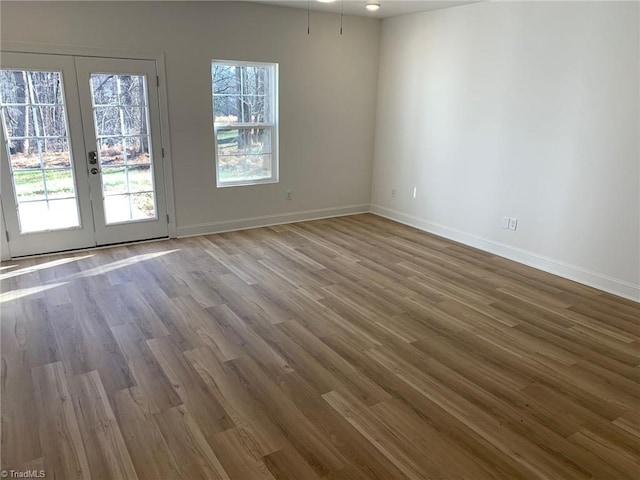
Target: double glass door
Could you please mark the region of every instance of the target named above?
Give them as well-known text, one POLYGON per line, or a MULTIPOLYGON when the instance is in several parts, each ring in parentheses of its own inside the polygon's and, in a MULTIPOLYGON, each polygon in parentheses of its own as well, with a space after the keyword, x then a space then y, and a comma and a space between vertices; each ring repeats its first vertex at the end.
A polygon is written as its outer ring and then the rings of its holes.
POLYGON ((168 236, 168 229, 155 62, 151 60, 138 60, 50 55, 3 53, 0 62, 0 114, 2 126, 2 159, 0 169, 0 196, 8 235, 10 255, 14 257, 168 236))

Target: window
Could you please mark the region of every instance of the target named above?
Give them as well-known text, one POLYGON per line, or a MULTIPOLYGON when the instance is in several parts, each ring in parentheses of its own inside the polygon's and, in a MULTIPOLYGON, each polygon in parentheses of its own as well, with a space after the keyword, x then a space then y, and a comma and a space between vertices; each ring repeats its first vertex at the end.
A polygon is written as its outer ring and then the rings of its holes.
POLYGON ((214 134, 216 153, 216 174, 218 187, 272 183, 278 182, 277 127, 277 64, 220 61, 214 60, 212 64, 212 89, 214 134))

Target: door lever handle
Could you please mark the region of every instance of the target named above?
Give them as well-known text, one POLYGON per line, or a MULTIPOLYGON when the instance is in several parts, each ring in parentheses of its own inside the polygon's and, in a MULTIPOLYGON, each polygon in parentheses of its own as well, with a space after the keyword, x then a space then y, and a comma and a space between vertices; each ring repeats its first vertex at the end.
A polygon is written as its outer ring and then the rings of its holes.
POLYGON ((98 160, 96 151, 89 151, 88 154, 89 163, 92 164, 97 164, 98 160))

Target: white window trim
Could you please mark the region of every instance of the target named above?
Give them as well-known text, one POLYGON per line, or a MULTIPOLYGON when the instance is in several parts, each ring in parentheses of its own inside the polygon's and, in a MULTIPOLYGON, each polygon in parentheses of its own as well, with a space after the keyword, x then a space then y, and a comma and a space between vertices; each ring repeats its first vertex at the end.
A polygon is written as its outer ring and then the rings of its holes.
MULTIPOLYGON (((245 123, 241 122, 233 123, 215 123, 215 111, 213 111, 213 101, 211 102, 212 114, 214 145, 216 187, 221 188, 279 183, 279 111, 278 107, 279 103, 278 94, 279 90, 278 85, 278 64, 267 62, 233 61, 212 59, 211 64, 218 64, 230 66, 250 66, 263 67, 267 66, 271 68, 271 89, 270 93, 272 117, 272 122, 266 123, 245 123), (225 181, 221 182, 219 174, 218 151, 217 134, 218 130, 248 129, 253 128, 271 129, 271 141, 272 173, 271 177, 263 179, 251 180, 225 181)), ((214 98, 212 89, 212 100, 214 98)))

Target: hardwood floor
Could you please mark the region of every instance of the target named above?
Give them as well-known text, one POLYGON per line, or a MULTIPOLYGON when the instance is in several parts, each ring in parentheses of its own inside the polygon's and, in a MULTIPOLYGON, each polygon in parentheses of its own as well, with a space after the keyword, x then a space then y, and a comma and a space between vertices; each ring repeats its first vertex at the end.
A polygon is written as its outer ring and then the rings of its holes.
POLYGON ((1 323, 2 391, 2 468, 15 471, 44 470, 49 479, 230 479, 353 480, 640 479, 640 305, 369 214, 266 228, 2 263, 1 323))

